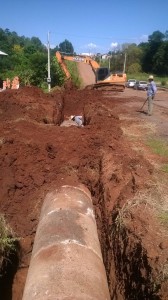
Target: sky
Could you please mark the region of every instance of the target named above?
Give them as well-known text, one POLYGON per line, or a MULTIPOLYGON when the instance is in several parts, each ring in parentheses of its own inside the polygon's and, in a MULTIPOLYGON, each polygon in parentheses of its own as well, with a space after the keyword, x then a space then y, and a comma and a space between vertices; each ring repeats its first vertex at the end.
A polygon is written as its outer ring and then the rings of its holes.
POLYGON ((102 1, 98 0, 79 0, 81 1, 73 0, 50 0, 46 1, 42 0, 31 0, 27 1, 19 0, 14 1, 8 0, 0 16, 0 26, 3 30, 8 29, 12 32, 15 31, 19 36, 32 37, 38 37, 43 44, 47 44, 48 36, 51 47, 55 47, 61 43, 66 39, 73 44, 74 50, 77 54, 84 53, 106 53, 120 48, 123 43, 138 43, 148 41, 148 36, 158 30, 164 34, 168 28, 168 0, 143 0, 139 1, 133 0, 106 0, 102 1))

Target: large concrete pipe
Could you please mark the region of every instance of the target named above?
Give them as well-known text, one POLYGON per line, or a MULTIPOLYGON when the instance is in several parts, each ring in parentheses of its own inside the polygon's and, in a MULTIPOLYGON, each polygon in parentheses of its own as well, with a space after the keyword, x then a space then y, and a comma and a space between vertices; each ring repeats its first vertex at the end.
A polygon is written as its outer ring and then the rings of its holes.
POLYGON ((42 208, 40 219, 37 230, 29 269, 27 277, 23 296, 23 300, 61 300, 65 299, 70 300, 110 300, 105 270, 103 263, 97 232, 97 230, 90 192, 83 186, 77 187, 64 185, 59 189, 47 195, 42 208))

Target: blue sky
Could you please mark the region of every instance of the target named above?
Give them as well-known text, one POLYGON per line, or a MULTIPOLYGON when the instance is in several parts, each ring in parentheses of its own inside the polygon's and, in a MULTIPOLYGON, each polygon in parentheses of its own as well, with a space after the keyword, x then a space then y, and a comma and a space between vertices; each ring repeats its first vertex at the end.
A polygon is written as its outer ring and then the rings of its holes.
POLYGON ((31 0, 27 1, 19 0, 14 1, 8 0, 1 11, 0 22, 0 28, 5 29, 7 28, 11 31, 16 31, 19 36, 32 37, 38 37, 46 45, 48 32, 50 32, 50 45, 55 46, 67 39, 71 42, 76 53, 88 52, 97 53, 105 53, 124 43, 135 43, 139 44, 142 41, 147 41, 149 35, 158 30, 164 33, 168 28, 168 0, 143 0, 139 1, 135 0, 115 0, 93 1, 89 0, 81 1, 73 0, 69 1, 65 0, 64 1, 50 0, 46 1, 42 0, 31 0))

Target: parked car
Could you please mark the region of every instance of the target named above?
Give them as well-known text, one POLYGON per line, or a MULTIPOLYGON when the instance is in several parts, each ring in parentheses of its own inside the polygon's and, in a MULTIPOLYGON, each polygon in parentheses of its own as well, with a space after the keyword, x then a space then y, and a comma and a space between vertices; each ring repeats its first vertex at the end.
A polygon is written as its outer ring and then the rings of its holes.
POLYGON ((129 89, 129 87, 133 88, 136 82, 136 80, 134 79, 129 79, 126 83, 126 87, 128 87, 129 89))
POLYGON ((134 89, 141 90, 147 90, 148 88, 148 82, 146 81, 136 81, 135 86, 134 84, 134 89))

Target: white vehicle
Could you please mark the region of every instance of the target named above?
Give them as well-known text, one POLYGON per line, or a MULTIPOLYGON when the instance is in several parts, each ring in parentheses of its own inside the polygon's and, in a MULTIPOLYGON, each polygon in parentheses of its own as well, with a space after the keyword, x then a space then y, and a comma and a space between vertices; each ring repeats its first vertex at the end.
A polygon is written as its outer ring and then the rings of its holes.
POLYGON ((136 80, 134 79, 129 79, 126 84, 126 88, 127 87, 133 88, 136 82, 136 80))
POLYGON ((144 90, 144 91, 148 89, 148 82, 146 81, 136 81, 136 84, 134 85, 134 89, 139 90, 144 90))

